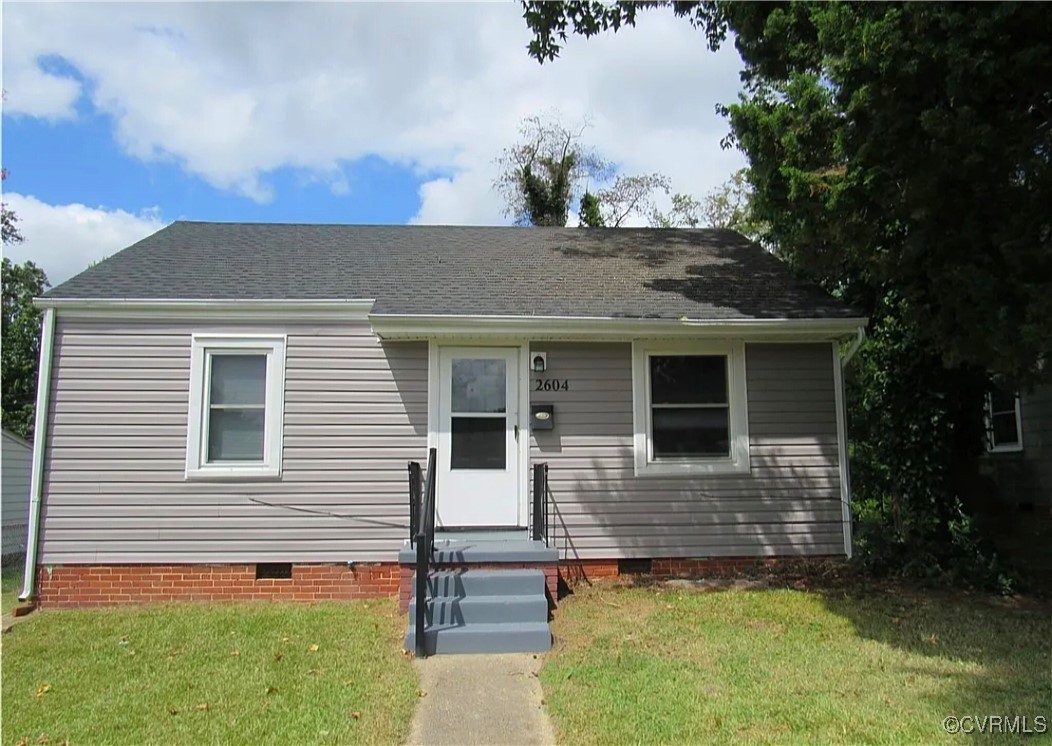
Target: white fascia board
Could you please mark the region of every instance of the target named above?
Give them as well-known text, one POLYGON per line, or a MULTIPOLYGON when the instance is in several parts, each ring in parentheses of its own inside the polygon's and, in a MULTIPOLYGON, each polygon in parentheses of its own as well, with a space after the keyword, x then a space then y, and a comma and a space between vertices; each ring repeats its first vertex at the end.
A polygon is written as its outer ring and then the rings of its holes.
POLYGON ((580 317, 369 314, 369 319, 376 334, 383 339, 431 339, 447 337, 475 337, 479 336, 528 337, 533 340, 564 339, 615 339, 657 337, 792 339, 831 340, 855 333, 867 323, 866 317, 827 319, 745 319, 741 320, 661 319, 644 319, 601 317, 580 317))
POLYGON ((330 320, 335 321, 366 320, 375 301, 371 299, 329 299, 307 300, 285 299, 75 299, 42 297, 34 299, 35 306, 46 309, 53 308, 67 318, 128 318, 131 314, 137 319, 145 318, 153 320, 176 319, 206 319, 221 316, 222 320, 261 321, 286 320, 330 320))

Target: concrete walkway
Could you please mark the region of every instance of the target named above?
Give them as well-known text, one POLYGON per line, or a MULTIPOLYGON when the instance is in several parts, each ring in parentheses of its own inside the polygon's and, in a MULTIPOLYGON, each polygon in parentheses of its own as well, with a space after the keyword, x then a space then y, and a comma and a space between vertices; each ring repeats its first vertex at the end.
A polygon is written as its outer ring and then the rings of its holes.
POLYGON ((543 661, 542 656, 531 654, 501 654, 497 655, 441 655, 414 661, 420 678, 420 687, 427 694, 419 699, 413 719, 408 743, 413 745, 464 744, 555 744, 554 732, 543 706, 541 686, 537 676, 543 661))

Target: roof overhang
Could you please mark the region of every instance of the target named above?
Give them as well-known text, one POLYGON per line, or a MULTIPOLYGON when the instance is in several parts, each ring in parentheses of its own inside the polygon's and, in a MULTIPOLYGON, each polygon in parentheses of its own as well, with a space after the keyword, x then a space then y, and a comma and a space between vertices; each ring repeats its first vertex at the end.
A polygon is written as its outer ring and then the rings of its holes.
POLYGON ((371 314, 368 318, 376 334, 384 340, 410 340, 452 338, 510 337, 537 340, 620 340, 654 337, 664 337, 833 340, 856 334, 869 320, 864 317, 825 319, 738 319, 726 320, 678 319, 653 319, 601 317, 496 316, 371 314))
POLYGON ((65 318, 180 320, 294 321, 366 321, 374 303, 372 299, 295 300, 281 299, 251 299, 235 300, 213 299, 72 299, 41 297, 33 300, 39 308, 53 308, 65 318))

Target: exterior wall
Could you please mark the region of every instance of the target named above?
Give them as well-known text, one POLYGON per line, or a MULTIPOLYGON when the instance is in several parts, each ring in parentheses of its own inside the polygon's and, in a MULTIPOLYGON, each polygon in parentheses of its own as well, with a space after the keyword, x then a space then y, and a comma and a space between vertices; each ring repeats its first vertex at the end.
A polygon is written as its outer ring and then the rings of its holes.
POLYGON ((378 343, 367 324, 223 325, 67 321, 59 313, 54 343, 40 564, 62 564, 330 562, 393 560, 408 533, 406 460, 426 458, 427 408, 427 344, 410 342, 378 343), (287 332, 283 476, 269 481, 185 480, 191 332, 287 332))
POLYGON ((531 460, 547 462, 554 509, 554 535, 563 560, 615 558, 734 557, 844 554, 844 542, 832 350, 830 344, 746 344, 746 367, 751 468, 750 474, 683 478, 634 477, 631 344, 534 343, 530 352, 547 351, 547 377, 569 380, 569 391, 531 391, 531 403, 554 403, 554 430, 531 432, 531 460))
POLYGON ((32 461, 32 446, 27 442, 3 430, 0 476, 0 494, 2 498, 0 505, 0 514, 2 522, 2 536, 0 542, 3 556, 22 554, 25 550, 32 461))
POLYGON ((1023 450, 1018 452, 987 453, 987 469, 997 484, 998 495, 1001 499, 1014 504, 1027 504, 1052 510, 1052 385, 1046 385, 1020 395, 1020 407, 1023 450))

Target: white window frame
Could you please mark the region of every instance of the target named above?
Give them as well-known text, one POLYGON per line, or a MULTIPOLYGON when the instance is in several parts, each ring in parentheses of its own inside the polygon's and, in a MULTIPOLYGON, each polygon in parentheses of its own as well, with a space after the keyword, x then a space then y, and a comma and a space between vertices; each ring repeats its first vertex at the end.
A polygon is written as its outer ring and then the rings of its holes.
POLYGON ((285 364, 287 337, 282 334, 192 334, 186 467, 186 479, 271 479, 281 477, 284 408, 285 364), (264 447, 263 460, 258 462, 228 462, 213 464, 207 462, 207 433, 210 396, 210 359, 213 354, 266 354, 266 385, 264 423, 264 447))
MULTIPOLYGON (((1016 443, 998 444, 995 439, 995 433, 993 423, 994 412, 993 408, 992 393, 987 393, 985 400, 985 422, 987 433, 986 443, 988 452, 997 453, 1020 452, 1024 450, 1020 398, 1018 393, 1014 394, 1014 411, 1016 431, 1016 443)), ((1005 414, 1010 410, 1001 410, 997 414, 1005 414)))
POLYGON ((742 341, 635 341, 632 346, 633 364, 633 442, 635 473, 637 477, 691 476, 747 473, 750 469, 747 396, 744 345, 742 341), (652 459, 652 415, 649 366, 649 357, 666 355, 721 355, 727 358, 728 414, 730 456, 681 459, 652 459))

